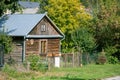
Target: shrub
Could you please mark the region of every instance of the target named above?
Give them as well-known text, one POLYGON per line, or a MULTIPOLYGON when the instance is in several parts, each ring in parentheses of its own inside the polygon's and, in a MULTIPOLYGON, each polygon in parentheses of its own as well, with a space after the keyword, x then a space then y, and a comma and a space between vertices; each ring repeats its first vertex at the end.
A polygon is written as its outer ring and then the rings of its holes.
POLYGON ((109 56, 108 59, 108 63, 112 64, 116 64, 120 62, 119 61, 118 58, 111 56, 109 56))
POLYGON ((39 71, 37 70, 42 71, 48 70, 47 69, 47 64, 41 61, 40 56, 38 55, 32 54, 28 56, 27 61, 30 62, 30 69, 32 70, 34 70, 39 71))
POLYGON ((100 64, 105 64, 107 61, 107 59, 105 55, 105 52, 102 51, 98 56, 98 57, 97 63, 100 64))
POLYGON ((7 34, 1 33, 0 34, 0 44, 4 45, 4 50, 6 54, 10 53, 12 50, 13 45, 12 42, 12 38, 11 37, 6 35, 7 34))
POLYGON ((2 72, 6 73, 7 74, 12 77, 15 77, 17 75, 17 71, 15 70, 16 69, 7 64, 5 64, 2 70, 2 72))
POLYGON ((119 61, 117 57, 116 57, 112 55, 116 55, 114 54, 118 51, 116 47, 114 46, 109 46, 104 50, 106 51, 106 55, 108 59, 108 63, 113 64, 119 63, 119 61))
POLYGON ((108 46, 109 47, 105 48, 105 51, 107 56, 111 56, 112 55, 118 51, 116 47, 112 46, 108 46))

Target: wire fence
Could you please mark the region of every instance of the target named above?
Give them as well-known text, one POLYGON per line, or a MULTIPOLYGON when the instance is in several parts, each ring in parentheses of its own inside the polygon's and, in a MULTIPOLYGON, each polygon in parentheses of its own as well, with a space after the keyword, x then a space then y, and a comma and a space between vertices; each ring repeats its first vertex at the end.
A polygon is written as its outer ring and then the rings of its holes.
MULTIPOLYGON (((78 52, 74 53, 62 53, 60 57, 60 67, 65 67, 63 68, 68 67, 82 67, 80 66, 85 65, 91 63, 96 63, 98 56, 96 53, 91 54, 87 54, 87 53, 82 54, 78 52)), ((49 70, 55 67, 55 57, 40 57, 40 60, 36 62, 41 63, 46 66, 41 66, 43 67, 44 69, 44 67, 49 69, 47 70, 49 70)), ((13 57, 13 56, 7 60, 5 60, 10 62, 6 62, 12 64, 13 63, 17 64, 21 64, 23 62, 18 62, 18 59, 16 62, 13 57)), ((26 67, 28 71, 30 67, 30 64, 33 62, 30 62, 25 65, 28 67, 26 67)), ((0 57, 1 62, 2 60, 2 58, 0 57)), ((32 56, 31 60, 33 58, 32 56)), ((1 57, 1 52, 0 55, 1 57)), ((37 56, 39 56, 38 54, 37 56)))
POLYGON ((78 53, 64 53, 66 54, 63 53, 61 57, 61 67, 80 67, 80 66, 92 63, 96 63, 98 55, 96 53, 90 54, 85 53, 83 54, 76 52, 78 53))

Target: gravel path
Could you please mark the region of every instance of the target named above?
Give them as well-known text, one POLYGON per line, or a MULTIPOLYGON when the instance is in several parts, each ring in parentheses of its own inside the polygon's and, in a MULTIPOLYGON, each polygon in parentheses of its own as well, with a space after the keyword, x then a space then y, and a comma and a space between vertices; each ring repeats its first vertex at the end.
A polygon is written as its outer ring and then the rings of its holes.
POLYGON ((120 80, 120 76, 115 76, 117 77, 113 77, 104 79, 102 80, 120 80))

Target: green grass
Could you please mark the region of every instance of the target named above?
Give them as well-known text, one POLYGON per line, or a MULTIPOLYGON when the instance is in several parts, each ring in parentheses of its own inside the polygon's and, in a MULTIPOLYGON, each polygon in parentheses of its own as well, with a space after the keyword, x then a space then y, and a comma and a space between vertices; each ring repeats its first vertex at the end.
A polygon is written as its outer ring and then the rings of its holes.
POLYGON ((120 65, 116 64, 114 65, 110 64, 100 65, 95 65, 91 64, 93 65, 87 65, 82 67, 76 68, 55 68, 50 70, 46 72, 35 72, 35 71, 24 73, 26 72, 18 72, 13 70, 13 71, 9 71, 11 72, 10 74, 8 69, 8 73, 7 70, 2 72, 5 73, 7 76, 17 80, 94 80, 98 79, 98 80, 109 77, 116 76, 120 75, 120 65))
POLYGON ((46 79, 44 78, 51 80, 80 80, 87 79, 85 80, 90 79, 92 80, 97 79, 102 79, 108 77, 120 75, 120 65, 115 65, 108 64, 104 65, 89 65, 78 68, 66 68, 54 69, 48 72, 50 74, 54 74, 52 75, 47 75, 47 77, 45 77, 46 75, 35 80, 40 80, 41 78, 46 79))

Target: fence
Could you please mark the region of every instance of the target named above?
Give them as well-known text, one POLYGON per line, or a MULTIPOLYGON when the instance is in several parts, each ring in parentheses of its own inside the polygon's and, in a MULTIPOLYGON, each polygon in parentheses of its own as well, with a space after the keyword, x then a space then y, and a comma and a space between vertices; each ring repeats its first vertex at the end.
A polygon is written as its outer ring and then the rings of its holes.
POLYGON ((74 54, 70 53, 71 54, 62 54, 61 59, 61 67, 77 67, 81 66, 81 55, 78 53, 74 54))
POLYGON ((4 64, 4 49, 3 45, 0 45, 0 66, 1 68, 4 64))
MULTIPOLYGON (((77 52, 75 53, 62 53, 60 59, 60 67, 81 67, 83 63, 83 65, 85 65, 91 63, 96 63, 98 55, 95 53, 88 54, 86 53, 80 54, 82 53, 77 52)), ((48 64, 48 68, 49 70, 55 66, 55 58, 53 57, 45 57, 45 59, 44 57, 42 61, 46 61, 48 64)))
MULTIPOLYGON (((84 54, 86 53, 82 54, 77 52, 78 53, 66 53, 64 54, 63 52, 60 58, 60 67, 79 67, 83 65, 81 64, 85 64, 93 62, 95 63, 95 62, 97 58, 97 54, 84 54)), ((41 58, 40 63, 46 64, 45 68, 46 67, 48 67, 49 70, 55 66, 55 57, 41 57, 40 60, 41 58)), ((1 46, 0 49, 0 61, 0 65, 3 65, 4 61, 2 56, 1 58, 2 55, 3 57, 3 53, 2 50, 3 50, 1 46)), ((20 64, 22 62, 17 62, 17 64, 20 64)), ((28 63, 28 68, 26 69, 29 69, 29 65, 28 63)), ((13 63, 12 60, 11 62, 13 63)))
POLYGON ((91 54, 83 53, 85 54, 77 53, 68 53, 70 54, 66 53, 64 54, 62 54, 61 59, 61 67, 78 67, 82 66, 82 64, 86 65, 84 64, 95 63, 97 60, 97 54, 95 53, 91 54))

